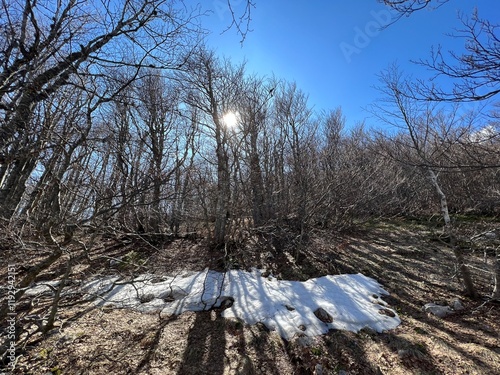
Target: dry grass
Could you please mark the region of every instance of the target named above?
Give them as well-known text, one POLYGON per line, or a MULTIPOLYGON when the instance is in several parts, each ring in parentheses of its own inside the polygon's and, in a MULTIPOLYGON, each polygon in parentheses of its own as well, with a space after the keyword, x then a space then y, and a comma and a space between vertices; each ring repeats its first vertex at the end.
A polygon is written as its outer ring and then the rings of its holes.
MULTIPOLYGON (((402 323, 396 330, 379 334, 368 331, 357 333, 338 331, 314 338, 295 338, 288 342, 261 325, 249 326, 239 321, 222 319, 220 310, 162 318, 156 314, 143 314, 128 310, 112 310, 93 307, 92 303, 80 303, 78 295, 61 300, 56 328, 43 337, 38 334, 31 337, 19 359, 15 374, 221 374, 313 374, 321 367, 324 374, 338 374, 341 369, 351 374, 500 374, 500 305, 463 298, 450 251, 442 243, 433 241, 435 235, 426 227, 405 224, 377 224, 355 234, 339 236, 324 231, 313 233, 307 244, 297 245, 286 233, 248 238, 245 243, 229 247, 229 256, 226 260, 234 267, 248 268, 253 267, 266 268, 280 278, 302 280, 327 274, 352 273, 361 272, 378 280, 392 294, 385 299, 400 315, 402 323), (427 302, 449 302, 459 297, 465 306, 464 310, 444 319, 428 315, 420 309, 427 302)), ((186 239, 148 245, 134 241, 108 239, 91 253, 91 262, 84 261, 74 269, 71 277, 75 282, 110 273, 136 274, 147 270, 158 275, 210 268, 221 268, 224 264, 221 251, 210 249, 200 241, 186 239), (143 266, 126 265, 118 269, 109 268, 109 258, 129 254, 133 250, 143 266)), ((21 323, 27 314, 42 314, 47 311, 50 298, 42 297, 36 301, 19 301, 18 319, 21 323)), ((40 250, 20 255, 18 251, 4 250, 16 264, 26 267, 40 256, 40 250)), ((43 280, 60 277, 64 269, 62 261, 39 276, 43 280)), ((486 267, 483 252, 469 253, 469 261, 479 269, 486 267)), ((480 283, 482 293, 490 293, 488 278, 480 283)), ((2 278, 6 278, 6 259, 2 267, 2 278)))

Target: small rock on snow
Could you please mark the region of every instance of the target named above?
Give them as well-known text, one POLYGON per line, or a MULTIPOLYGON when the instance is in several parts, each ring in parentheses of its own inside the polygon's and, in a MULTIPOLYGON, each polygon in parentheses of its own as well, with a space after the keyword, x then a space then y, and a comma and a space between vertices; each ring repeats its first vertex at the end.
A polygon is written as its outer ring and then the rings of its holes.
POLYGON ((315 316, 320 320, 325 323, 332 323, 333 321, 333 319, 330 314, 324 310, 324 309, 320 307, 314 311, 315 316))

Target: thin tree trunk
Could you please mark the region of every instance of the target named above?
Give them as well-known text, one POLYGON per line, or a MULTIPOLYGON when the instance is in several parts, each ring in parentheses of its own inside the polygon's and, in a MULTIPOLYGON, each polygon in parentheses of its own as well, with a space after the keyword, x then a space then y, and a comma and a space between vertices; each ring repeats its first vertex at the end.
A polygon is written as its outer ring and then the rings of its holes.
POLYGON ((496 257, 494 275, 495 284, 492 296, 492 299, 499 301, 500 301, 500 247, 499 245, 496 249, 496 257))
POLYGON ((14 167, 8 173, 0 200, 0 205, 2 208, 2 217, 9 220, 13 217, 26 189, 26 182, 31 174, 36 164, 36 158, 28 158, 20 157, 20 159, 16 161, 14 167))
POLYGON ((440 199, 441 210, 445 225, 445 233, 450 237, 450 245, 453 251, 462 279, 463 285, 468 296, 472 298, 477 298, 478 294, 475 288, 469 269, 466 264, 461 250, 457 245, 452 223, 451 222, 449 214, 446 196, 441 188, 436 174, 432 169, 428 169, 430 179, 440 199))
POLYGON ((72 269, 72 264, 73 260, 70 255, 67 263, 67 267, 64 275, 62 279, 61 279, 53 300, 50 312, 48 317, 47 322, 42 328, 42 333, 45 334, 53 328, 54 328, 54 324, 61 296, 62 291, 66 284, 72 269))
POLYGON ((216 212, 216 216, 214 238, 215 244, 219 245, 224 243, 227 230, 227 226, 229 215, 230 177, 228 168, 228 158, 226 150, 223 150, 224 145, 220 144, 217 148, 217 155, 218 165, 217 178, 218 176, 217 185, 216 212))
POLYGON ((256 228, 264 224, 269 218, 266 210, 264 196, 264 190, 262 174, 257 146, 257 133, 252 131, 250 135, 251 139, 250 173, 250 177, 252 189, 252 209, 253 223, 256 228))

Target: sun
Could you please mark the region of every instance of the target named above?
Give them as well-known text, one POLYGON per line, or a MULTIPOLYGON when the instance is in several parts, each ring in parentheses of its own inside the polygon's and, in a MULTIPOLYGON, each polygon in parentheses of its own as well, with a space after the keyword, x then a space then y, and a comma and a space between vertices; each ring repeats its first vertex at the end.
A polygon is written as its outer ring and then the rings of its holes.
POLYGON ((224 115, 222 119, 223 120, 223 124, 228 128, 235 128, 238 122, 238 114, 230 111, 225 114, 224 115))

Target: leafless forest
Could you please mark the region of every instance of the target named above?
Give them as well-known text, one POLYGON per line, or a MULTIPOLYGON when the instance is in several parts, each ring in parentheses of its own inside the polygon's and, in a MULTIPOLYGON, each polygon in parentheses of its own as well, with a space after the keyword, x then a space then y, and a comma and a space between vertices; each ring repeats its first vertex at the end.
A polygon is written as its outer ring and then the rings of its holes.
MULTIPOLYGON (((0 4, 0 245, 2 276, 13 262, 18 267, 16 301, 23 301, 24 289, 42 277, 68 278, 83 265, 110 262, 102 250, 103 242, 138 243, 150 250, 178 241, 194 241, 204 245, 200 248, 220 259, 218 266, 224 270, 236 266, 232 252, 254 240, 271 236, 285 242, 296 262, 304 258, 304 250, 322 233, 351 234, 373 222, 400 220, 431 222, 439 228, 439 242, 450 250, 446 258, 455 264, 463 294, 473 299, 499 298, 500 247, 496 241, 488 252, 490 263, 483 270, 491 282, 479 286, 466 245, 486 232, 475 228, 473 223, 494 223, 485 235, 498 239, 500 207, 500 133, 498 112, 490 105, 481 110, 466 104, 496 98, 499 88, 498 27, 483 19, 463 19, 470 55, 441 60, 441 54, 421 63, 460 80, 449 93, 406 78, 396 65, 380 73, 380 100, 368 110, 388 126, 382 130, 367 123, 348 128, 341 107, 325 111, 314 111, 305 93, 292 80, 248 74, 244 67, 217 55, 202 43, 202 8, 190 8, 177 1, 133 0, 120 2, 64 1, 2 0, 0 4), (471 224, 465 231, 462 222, 471 224)), ((23 303, 23 316, 35 311, 48 317, 37 327, 37 334, 46 335, 55 327, 63 282, 42 312, 36 304, 23 303)), ((245 35, 253 4, 249 1, 242 14, 233 12, 233 31, 245 35)), ((417 10, 428 1, 384 1, 404 14, 417 10)), ((30 329, 18 324, 18 338, 37 337, 30 329)), ((2 300, 2 325, 8 313, 7 299, 2 300)))

